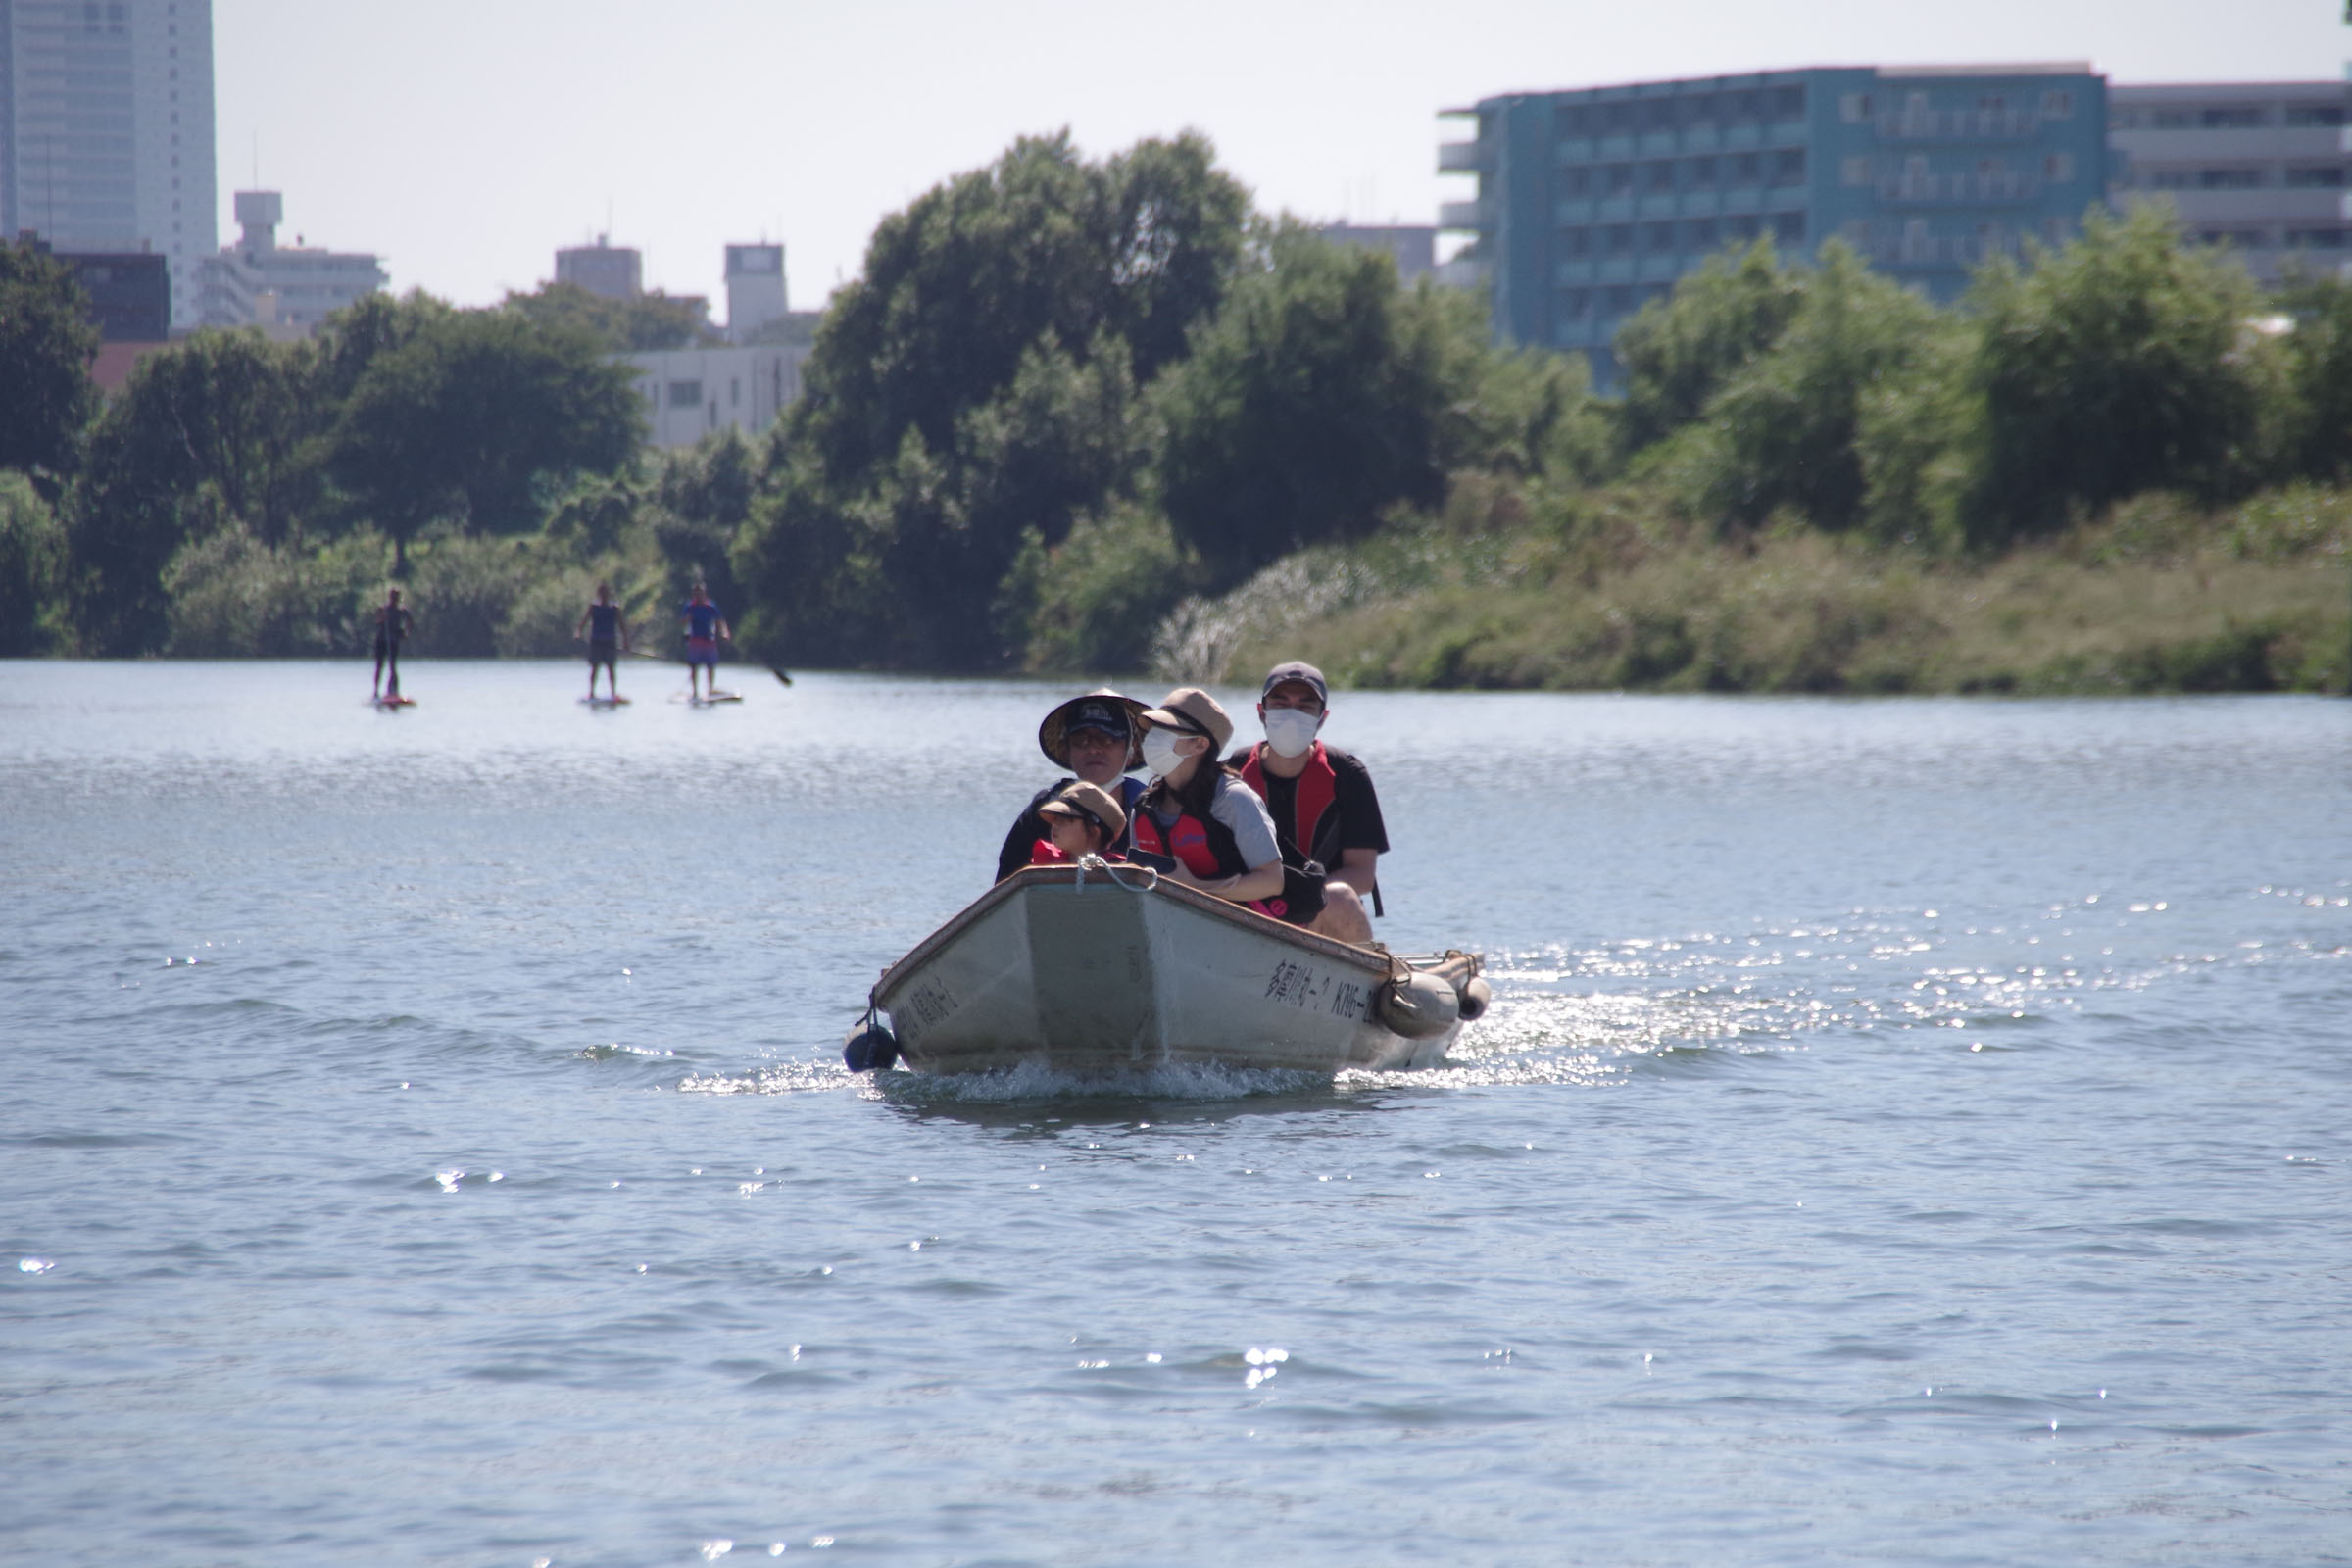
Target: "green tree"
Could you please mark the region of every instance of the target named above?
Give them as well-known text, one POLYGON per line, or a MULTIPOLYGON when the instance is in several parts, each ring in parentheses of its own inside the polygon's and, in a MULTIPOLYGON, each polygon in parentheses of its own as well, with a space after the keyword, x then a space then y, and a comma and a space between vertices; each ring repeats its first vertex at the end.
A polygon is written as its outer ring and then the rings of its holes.
POLYGON ((1997 260, 1981 272, 1970 299, 1984 332, 1971 376, 1985 418, 1981 466, 1970 504, 1970 537, 1984 544, 2053 530, 2078 507, 2098 508, 2144 490, 2164 488, 2216 497, 2253 475, 2265 374, 2251 326, 2260 303, 2249 277, 2235 262, 2182 242, 2168 209, 2143 206, 2121 220, 2091 208, 2079 240, 2059 251, 2034 253, 2026 270, 1997 260))
POLYGON ((1799 291, 1797 308, 1772 345, 1738 369, 1703 406, 1708 434, 1704 501, 1711 507, 1752 524, 1780 507, 1793 507, 1817 526, 1839 532, 1863 522, 1868 489, 1859 436, 1873 393, 1904 380, 1944 327, 1943 313, 1869 268, 1840 240, 1823 246, 1818 267, 1799 291))
POLYGON ((1732 247, 1706 261, 1698 270, 1678 282, 1670 296, 1645 304, 1618 332, 1613 349, 1626 378, 1621 416, 1626 449, 1637 452, 1698 418, 1709 399, 1745 367, 1771 349, 1795 317, 1803 301, 1810 274, 1802 269, 1781 265, 1767 237, 1741 251, 1732 247))
POLYGON ((53 645, 61 616, 67 556, 66 535, 51 507, 23 472, 0 468, 0 657, 21 657, 47 652, 53 645))
POLYGON ((737 536, 749 521, 764 481, 761 453, 730 425, 690 449, 667 455, 654 490, 659 503, 655 539, 668 575, 665 586, 674 603, 681 602, 697 580, 704 583, 715 601, 733 612, 742 607, 741 586, 733 572, 730 552, 737 536))
POLYGON ((98 396, 89 378, 89 365, 99 348, 100 334, 88 321, 89 299, 71 268, 28 243, 0 243, 0 469, 13 468, 36 474, 53 499, 62 478, 75 466, 77 445, 98 396))
POLYGON ((74 591, 84 639, 95 652, 117 656, 153 652, 167 633, 165 568, 182 546, 232 520, 270 548, 300 538, 306 514, 320 499, 315 440, 329 415, 309 393, 317 356, 308 344, 271 344, 255 331, 204 331, 143 360, 91 428, 84 473, 67 507, 74 591))
POLYGON ((2288 459, 2294 471, 2325 482, 2341 483, 2352 478, 2352 281, 2332 276, 2295 279, 2279 298, 2292 327, 2284 341, 2294 396, 2288 459))
POLYGON ((1247 200, 1199 137, 1145 143, 1100 166, 1081 160, 1066 135, 1019 141, 992 166, 942 184, 880 224, 868 249, 864 276, 835 297, 803 371, 807 394, 787 418, 783 461, 769 466, 767 491, 736 544, 735 563, 754 603, 745 624, 769 653, 943 668, 991 668, 1017 657, 1026 639, 1024 596, 1005 578, 1025 549, 1056 546, 1079 517, 1116 503, 1138 478, 1143 449, 1137 387, 1182 352, 1188 331, 1216 304, 1242 255, 1247 200))
POLYGON ((1333 245, 1310 233, 1290 228, 1272 238, 1269 268, 1236 283, 1215 318, 1195 333, 1191 357, 1164 373, 1153 394, 1165 430, 1157 467, 1160 496, 1177 540, 1200 554, 1221 587, 1308 543, 1364 536, 1394 505, 1430 506, 1443 497, 1448 470, 1474 438, 1475 424, 1462 416, 1485 354, 1475 317, 1431 287, 1402 291, 1387 255, 1333 245))
POLYGON ((610 300, 570 283, 551 282, 528 294, 510 292, 501 307, 547 330, 579 332, 597 341, 606 353, 667 351, 720 341, 709 324, 709 302, 701 296, 671 296, 658 289, 627 300, 610 300))
POLYGON ((332 472, 396 545, 396 572, 406 572, 408 545, 429 521, 448 516, 472 532, 516 533, 537 527, 552 490, 578 473, 612 473, 633 460, 642 437, 642 414, 626 368, 606 363, 594 341, 580 333, 540 327, 514 313, 460 312, 371 358, 339 414, 330 444, 332 472))

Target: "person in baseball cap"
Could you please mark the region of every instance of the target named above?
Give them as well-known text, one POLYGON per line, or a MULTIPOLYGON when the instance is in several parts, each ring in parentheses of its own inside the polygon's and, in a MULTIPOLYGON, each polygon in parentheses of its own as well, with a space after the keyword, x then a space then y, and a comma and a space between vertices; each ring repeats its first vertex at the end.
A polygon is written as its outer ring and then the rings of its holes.
MULTIPOLYGON (((1001 847, 997 869, 999 880, 1029 864, 1037 841, 1051 838, 1050 826, 1039 808, 1068 784, 1085 781, 1103 790, 1129 818, 1145 787, 1142 781, 1122 776, 1143 764, 1141 747, 1143 704, 1105 687, 1068 700, 1052 709, 1039 724, 1038 741, 1044 755, 1068 772, 1034 795, 1012 825, 1001 847)), ((1127 849, 1128 836, 1124 824, 1102 852, 1108 858, 1127 849)))
POLYGON ((1109 858, 1120 858, 1113 845, 1125 835, 1126 813, 1106 790, 1090 782, 1081 781, 1067 785, 1038 808, 1049 825, 1050 839, 1039 841, 1033 848, 1031 864, 1071 863, 1090 854, 1109 858))
POLYGON ((1380 805, 1367 768, 1355 756, 1325 743, 1319 735, 1329 715, 1329 686, 1319 668, 1295 660, 1277 664, 1264 677, 1257 712, 1267 738, 1228 757, 1227 763, 1265 802, 1280 837, 1285 864, 1293 871, 1289 918, 1310 930, 1360 946, 1374 941, 1366 900, 1379 911, 1378 858, 1389 850, 1380 805), (1321 899, 1312 898, 1312 886, 1319 868, 1321 899))

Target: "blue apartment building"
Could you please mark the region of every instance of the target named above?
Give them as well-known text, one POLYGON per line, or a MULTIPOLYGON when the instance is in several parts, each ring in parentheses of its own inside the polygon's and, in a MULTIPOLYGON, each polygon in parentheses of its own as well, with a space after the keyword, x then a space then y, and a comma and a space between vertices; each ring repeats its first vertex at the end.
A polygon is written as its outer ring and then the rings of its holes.
POLYGON ((1476 176, 1476 198, 1444 205, 1439 226, 1475 237, 1444 270, 1447 281, 1486 285, 1498 340, 1585 352, 1602 390, 1618 381, 1610 343, 1627 318, 1725 248, 1769 235, 1784 253, 1808 256, 1836 236, 1876 268, 1939 301, 1956 296, 1985 257, 2017 254, 2026 238, 2062 243, 2108 189, 2106 81, 2086 65, 1908 68, 1823 68, 1499 96, 1446 114, 1476 120, 1476 139, 1441 147, 1440 171, 1476 176))

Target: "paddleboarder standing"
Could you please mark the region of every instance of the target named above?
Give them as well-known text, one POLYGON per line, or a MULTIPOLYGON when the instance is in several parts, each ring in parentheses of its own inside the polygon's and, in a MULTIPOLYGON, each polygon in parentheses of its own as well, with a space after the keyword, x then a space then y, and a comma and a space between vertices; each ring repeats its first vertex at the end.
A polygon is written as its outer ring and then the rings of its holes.
POLYGON ((371 692, 371 701, 398 700, 400 695, 397 662, 401 644, 413 628, 413 615, 402 604, 401 589, 388 588, 386 602, 375 610, 374 648, 375 669, 371 692))
POLYGON ((613 601, 612 585, 608 582, 599 582, 595 601, 589 605, 575 627, 575 640, 586 639, 589 649, 588 701, 595 702, 596 673, 600 664, 606 669, 611 700, 616 704, 621 700, 617 691, 616 662, 618 653, 627 650, 629 634, 621 610, 613 601))
POLYGON ((682 607, 683 628, 687 643, 687 661, 690 677, 690 698, 701 697, 705 700, 714 700, 718 695, 715 685, 717 643, 722 640, 731 641, 731 632, 720 611, 710 599, 705 585, 698 581, 687 604, 682 607), (697 669, 708 671, 708 691, 697 690, 697 669))

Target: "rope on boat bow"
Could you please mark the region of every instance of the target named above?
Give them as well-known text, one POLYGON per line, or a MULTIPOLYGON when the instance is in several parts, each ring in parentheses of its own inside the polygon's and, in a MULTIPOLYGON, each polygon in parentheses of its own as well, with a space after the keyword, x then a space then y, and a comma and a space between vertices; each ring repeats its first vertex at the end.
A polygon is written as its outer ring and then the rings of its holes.
POLYGON ((1160 874, 1155 867, 1136 867, 1150 878, 1140 886, 1127 880, 1119 869, 1099 855, 1087 854, 1080 857, 1077 862, 1076 888, 1083 892, 1090 871, 1102 873, 1108 881, 1124 890, 1132 892, 1151 892, 1156 889, 1160 874))

